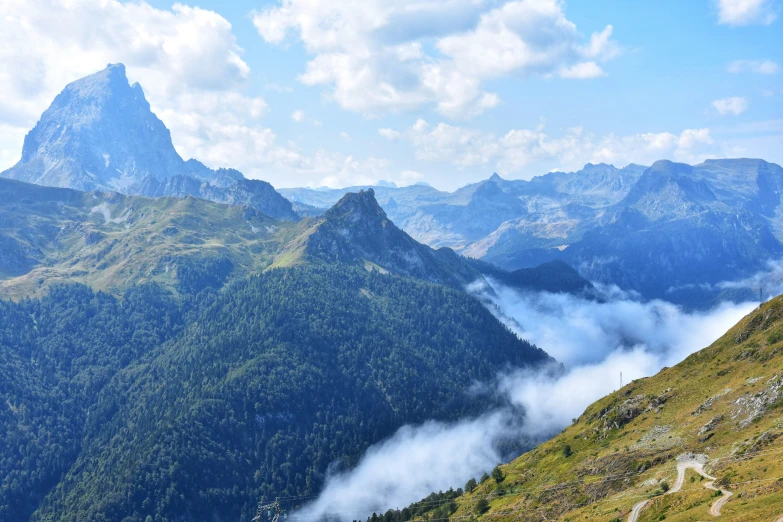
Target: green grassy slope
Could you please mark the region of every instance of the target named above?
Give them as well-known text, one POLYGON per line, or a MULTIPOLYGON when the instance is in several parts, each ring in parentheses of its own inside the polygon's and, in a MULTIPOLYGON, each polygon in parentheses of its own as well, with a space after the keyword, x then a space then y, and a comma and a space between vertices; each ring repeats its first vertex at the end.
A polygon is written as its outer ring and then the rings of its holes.
POLYGON ((577 521, 606 521, 627 520, 633 505, 645 499, 653 499, 641 512, 639 522, 661 520, 682 522, 713 519, 708 510, 721 495, 704 487, 708 480, 688 469, 681 492, 662 494, 677 479, 676 458, 691 453, 706 460, 706 472, 717 478, 717 485, 734 494, 722 508, 719 520, 742 522, 772 521, 783 514, 783 297, 778 297, 757 309, 711 346, 650 378, 635 381, 590 406, 574 423, 555 438, 501 468, 505 478, 500 482, 490 479, 454 502, 452 518, 537 521, 550 520, 577 521), (489 500, 486 513, 478 503, 483 499, 489 500))
POLYGON ((199 290, 198 286, 222 284, 230 275, 237 276, 262 269, 270 265, 274 255, 282 245, 296 235, 300 224, 275 220, 247 207, 223 205, 191 197, 154 199, 109 193, 87 193, 65 189, 47 188, 0 178, 0 293, 5 296, 43 295, 52 284, 65 281, 86 283, 94 288, 118 294, 135 284, 153 282, 183 290, 199 290))

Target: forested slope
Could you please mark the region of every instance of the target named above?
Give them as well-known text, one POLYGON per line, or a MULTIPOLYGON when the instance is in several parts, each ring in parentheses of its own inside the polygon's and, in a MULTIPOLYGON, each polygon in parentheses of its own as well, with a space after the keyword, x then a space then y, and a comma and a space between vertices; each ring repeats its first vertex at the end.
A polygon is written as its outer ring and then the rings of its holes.
POLYGON ((506 365, 523 366, 550 360, 543 352, 517 339, 474 299, 456 289, 339 265, 277 269, 235 282, 223 290, 176 297, 154 287, 140 287, 120 300, 82 287, 60 288, 44 299, 2 303, 4 320, 0 393, 0 429, 9 443, 0 457, 3 472, 1 520, 56 520, 182 520, 249 520, 260 497, 317 493, 330 462, 350 466, 368 446, 393 432, 400 424, 432 418, 448 419, 483 410, 490 399, 467 395, 465 391, 474 380, 487 380, 506 365))

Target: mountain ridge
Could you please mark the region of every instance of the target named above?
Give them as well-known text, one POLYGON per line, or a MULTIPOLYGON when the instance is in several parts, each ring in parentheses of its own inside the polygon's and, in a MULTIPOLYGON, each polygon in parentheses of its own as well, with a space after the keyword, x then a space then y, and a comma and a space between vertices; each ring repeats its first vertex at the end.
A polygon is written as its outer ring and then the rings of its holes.
MULTIPOLYGON (((189 196, 150 198, 107 192, 83 192, 64 188, 46 187, 0 177, 0 288, 8 297, 42 296, 55 284, 75 281, 118 296, 130 286, 153 282, 178 292, 195 293, 207 287, 218 289, 231 280, 275 268, 306 264, 330 265, 336 263, 383 271, 461 289, 487 275, 502 273, 487 263, 479 267, 447 248, 436 250, 417 242, 391 222, 370 191, 350 194, 323 216, 296 221, 276 220, 248 205, 227 205, 189 196)), ((555 282, 571 268, 556 273, 542 269, 534 279, 552 282, 551 288, 569 292, 574 286, 557 287, 555 282)), ((516 288, 533 289, 530 277, 507 282, 516 288)))
MULTIPOLYGON (((575 268, 583 278, 603 284, 614 284, 641 294, 644 298, 668 300, 690 308, 709 308, 724 298, 743 299, 753 298, 750 290, 728 296, 715 285, 747 278, 767 269, 767 262, 783 257, 783 168, 760 159, 710 159, 695 166, 663 160, 648 167, 632 164, 620 169, 608 164, 588 164, 580 171, 569 173, 555 172, 535 177, 529 181, 504 179, 497 175, 449 193, 417 187, 374 187, 381 205, 401 228, 417 240, 435 247, 448 247, 465 256, 486 261, 510 271, 533 267, 552 260, 562 260, 575 268), (695 271, 694 259, 700 260, 699 269, 695 271)), ((311 191, 304 189, 281 189, 281 193, 302 204, 321 205, 342 196, 343 190, 311 191)))

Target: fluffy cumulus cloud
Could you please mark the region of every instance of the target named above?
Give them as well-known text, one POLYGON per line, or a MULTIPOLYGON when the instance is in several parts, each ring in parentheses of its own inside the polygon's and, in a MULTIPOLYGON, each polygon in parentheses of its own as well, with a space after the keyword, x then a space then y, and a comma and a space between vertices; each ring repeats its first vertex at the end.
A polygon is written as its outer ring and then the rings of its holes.
POLYGON ((304 121, 305 117, 304 111, 300 110, 295 110, 291 115, 291 119, 295 122, 299 123, 304 121))
POLYGON ((277 145, 275 134, 257 122, 269 108, 263 99, 242 94, 251 70, 243 60, 229 22, 215 12, 176 4, 169 10, 156 9, 145 3, 44 0, 37 2, 10 0, 0 4, 0 31, 11 45, 0 46, 0 78, 6 90, 0 101, 0 119, 3 123, 1 161, 7 167, 19 158, 23 132, 29 130, 57 93, 69 82, 102 69, 108 62, 121 62, 126 65, 130 81, 139 81, 153 109, 172 131, 175 146, 184 157, 195 157, 213 166, 236 166, 250 175, 268 165, 301 166, 304 160, 296 150, 277 145))
MULTIPOLYGON (((67 83, 102 69, 109 63, 124 62, 130 82, 140 82, 154 111, 172 131, 172 138, 178 151, 185 158, 194 157, 213 167, 229 166, 240 169, 247 176, 278 181, 272 176, 297 174, 300 179, 315 182, 326 179, 358 179, 360 170, 377 171, 383 161, 371 158, 363 161, 322 151, 305 155, 295 144, 281 141, 272 130, 263 125, 263 117, 270 108, 262 97, 247 95, 250 71, 228 21, 213 11, 176 4, 170 9, 157 9, 143 2, 76 0, 0 1, 0 29, 5 45, 0 45, 0 80, 5 88, 0 103, 0 169, 10 166, 20 158, 23 136, 67 83)), ((268 90, 291 92, 289 87, 269 85, 268 90)), ((291 117, 305 119, 298 112, 291 117)))
POLYGON ((688 162, 698 162, 709 156, 715 156, 718 151, 709 129, 687 129, 678 134, 666 132, 656 133, 642 133, 623 136, 612 134, 597 136, 579 127, 569 129, 556 138, 547 134, 543 125, 533 129, 513 129, 501 136, 481 130, 441 123, 433 125, 422 119, 403 132, 381 128, 378 133, 389 139, 404 139, 412 145, 417 159, 431 162, 448 163, 462 169, 477 167, 492 169, 505 174, 516 173, 528 166, 535 166, 537 170, 546 167, 564 169, 578 169, 588 162, 602 162, 624 165, 630 163, 649 164, 659 159, 666 158, 688 162))
MULTIPOLYGON (((197 155, 208 158, 221 152, 214 151, 216 134, 231 130, 261 116, 268 108, 263 98, 243 96, 242 91, 250 72, 227 21, 212 11, 175 4, 171 10, 158 10, 145 3, 122 3, 110 0, 99 2, 84 0, 43 0, 35 2, 9 0, 0 4, 0 29, 7 44, 0 47, 0 79, 4 86, 4 95, 0 101, 0 119, 7 125, 28 130, 58 92, 69 82, 102 69, 110 62, 123 62, 127 67, 130 79, 141 83, 153 107, 172 129, 177 146, 186 155, 197 155)), ((17 148, 17 158, 22 143, 9 144, 17 148)))
POLYGON ((367 0, 359 3, 348 0, 279 0, 276 4, 253 14, 253 22, 261 36, 269 43, 281 44, 291 37, 299 40, 312 57, 299 78, 305 85, 326 85, 331 98, 343 108, 368 114, 411 109, 432 104, 444 115, 457 118, 474 116, 501 103, 498 95, 483 89, 487 80, 508 75, 537 74, 579 79, 592 78, 606 74, 599 64, 617 56, 622 48, 611 38, 613 30, 611 24, 585 41, 574 24, 566 18, 563 2, 556 0, 513 0, 501 3, 484 0, 448 0, 441 2, 426 0, 367 0))
POLYGON ((708 345, 757 305, 751 303, 723 305, 704 313, 687 313, 672 304, 661 301, 641 303, 615 288, 604 289, 606 299, 600 302, 564 294, 524 293, 493 283, 493 291, 483 282, 468 288, 482 299, 495 314, 520 336, 545 349, 562 363, 541 368, 512 370, 501 373, 493 383, 476 383, 470 391, 496 394, 506 404, 476 417, 453 423, 428 422, 421 425, 404 427, 388 440, 371 447, 355 469, 329 476, 321 496, 291 517, 293 521, 323 519, 347 521, 365 518, 370 513, 408 505, 432 492, 462 485, 469 479, 488 471, 502 459, 497 443, 510 437, 530 441, 540 440, 560 431, 597 399, 618 389, 624 383, 654 374, 663 367, 675 364, 693 352, 708 345))
POLYGON ((717 0, 718 16, 720 24, 725 24, 738 26, 756 24, 769 25, 777 19, 779 7, 776 0, 717 0))
POLYGON ((779 65, 774 61, 767 59, 761 60, 735 60, 729 63, 727 67, 728 72, 736 74, 749 72, 757 74, 768 75, 776 74, 779 70, 779 65))
POLYGON ((748 102, 746 98, 742 97, 729 97, 712 101, 713 108, 721 115, 732 115, 736 116, 741 114, 747 110, 748 106, 748 102))

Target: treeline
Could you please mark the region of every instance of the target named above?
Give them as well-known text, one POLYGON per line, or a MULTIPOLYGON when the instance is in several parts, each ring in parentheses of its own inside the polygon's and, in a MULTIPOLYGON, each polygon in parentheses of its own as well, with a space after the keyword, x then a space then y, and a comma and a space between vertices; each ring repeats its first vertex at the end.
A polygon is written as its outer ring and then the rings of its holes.
MULTIPOLYGON (((368 517, 366 522, 407 522, 414 519, 425 521, 447 521, 458 509, 458 499, 465 493, 472 493, 478 486, 492 479, 492 483, 495 487, 494 491, 502 496, 504 489, 500 484, 504 481, 505 477, 500 467, 495 467, 490 474, 484 473, 479 480, 472 478, 465 484, 465 489, 459 488, 455 490, 451 488, 445 492, 441 491, 432 493, 420 501, 414 503, 402 509, 390 509, 381 515, 374 513, 368 517)), ((484 513, 490 508, 486 496, 481 496, 472 507, 473 513, 478 516, 484 513)))

